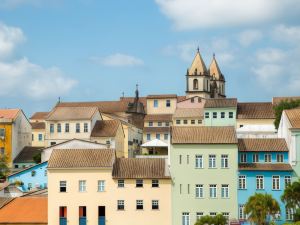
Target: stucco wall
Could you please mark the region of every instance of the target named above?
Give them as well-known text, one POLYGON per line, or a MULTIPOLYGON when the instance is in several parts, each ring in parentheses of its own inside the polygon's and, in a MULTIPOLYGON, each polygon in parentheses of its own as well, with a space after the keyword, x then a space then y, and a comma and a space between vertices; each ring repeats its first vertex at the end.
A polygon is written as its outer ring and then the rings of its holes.
POLYGON ((206 108, 204 111, 204 122, 205 126, 236 126, 236 108, 206 108), (225 112, 225 118, 221 118, 221 112, 225 112), (229 112, 233 112, 233 118, 229 118, 229 112), (213 118, 213 112, 216 112, 217 114, 217 118, 213 118), (208 112, 209 114, 209 118, 205 118, 205 113, 208 112))
POLYGON ((155 99, 157 100, 158 102, 158 106, 156 109, 154 106, 154 99, 147 99, 147 114, 173 114, 175 111, 176 110, 177 98, 168 98, 164 99, 155 99), (166 107, 166 101, 169 100, 170 100, 171 104, 170 107, 166 107))

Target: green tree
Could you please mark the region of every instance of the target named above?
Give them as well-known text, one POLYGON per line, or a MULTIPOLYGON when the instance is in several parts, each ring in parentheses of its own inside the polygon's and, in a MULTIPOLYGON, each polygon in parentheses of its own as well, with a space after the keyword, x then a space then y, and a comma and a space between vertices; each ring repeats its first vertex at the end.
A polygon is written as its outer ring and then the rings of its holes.
POLYGON ((38 153, 37 154, 33 156, 33 159, 37 165, 38 164, 41 163, 41 153, 40 152, 38 153))
POLYGON ((6 155, 0 154, 0 179, 1 179, 5 178, 9 170, 8 165, 8 157, 6 155))
POLYGON ((249 221, 258 225, 263 225, 267 224, 267 217, 270 216, 271 218, 275 218, 275 215, 280 212, 280 210, 279 203, 269 194, 256 193, 252 196, 250 196, 246 204, 245 205, 245 212, 248 216, 249 221))
POLYGON ((292 209, 294 213, 295 211, 294 219, 295 221, 299 221, 300 219, 300 210, 299 212, 300 204, 300 178, 299 180, 294 182, 286 187, 282 196, 281 195, 281 200, 285 203, 286 207, 287 208, 292 209))
POLYGON ((219 214, 215 216, 208 216, 210 215, 203 216, 194 224, 196 225, 223 225, 227 224, 227 219, 221 214, 219 214))
POLYGON ((274 106, 275 115, 275 119, 274 124, 276 128, 277 129, 278 129, 281 117, 283 110, 287 109, 291 109, 296 108, 300 106, 300 100, 283 100, 285 101, 281 101, 278 105, 274 106))

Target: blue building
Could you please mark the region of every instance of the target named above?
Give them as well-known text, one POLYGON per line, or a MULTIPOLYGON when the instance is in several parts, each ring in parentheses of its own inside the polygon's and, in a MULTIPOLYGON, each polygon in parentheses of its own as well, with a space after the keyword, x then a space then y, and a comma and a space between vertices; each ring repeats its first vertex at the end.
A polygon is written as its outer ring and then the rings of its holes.
POLYGON ((42 189, 47 188, 48 179, 47 178, 47 169, 48 161, 41 163, 25 169, 17 172, 8 176, 8 182, 10 183, 14 183, 24 192, 26 192, 36 188, 38 188, 42 189))
POLYGON ((256 193, 267 193, 272 195, 274 199, 276 199, 280 205, 281 211, 276 217, 275 220, 276 224, 281 224, 293 219, 290 211, 286 210, 284 204, 280 198, 284 191, 286 185, 291 183, 293 170, 288 161, 289 151, 286 143, 284 139, 254 139, 251 138, 247 139, 238 139, 239 157, 238 186, 238 210, 239 219, 242 224, 250 224, 246 220, 246 216, 244 212, 244 206, 250 196, 254 195, 256 193))

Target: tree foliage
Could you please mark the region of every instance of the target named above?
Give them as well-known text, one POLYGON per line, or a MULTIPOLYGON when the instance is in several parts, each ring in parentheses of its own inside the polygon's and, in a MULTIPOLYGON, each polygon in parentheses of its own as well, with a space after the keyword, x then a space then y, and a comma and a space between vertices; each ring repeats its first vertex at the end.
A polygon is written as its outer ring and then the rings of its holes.
POLYGON ((277 129, 278 129, 281 118, 281 117, 283 110, 287 109, 291 109, 296 108, 300 106, 300 100, 283 100, 285 101, 281 101, 278 105, 274 106, 275 115, 275 119, 274 124, 276 128, 277 129))
POLYGON ((227 224, 227 219, 221 214, 219 214, 215 216, 208 216, 210 215, 203 216, 194 224, 196 225, 223 225, 227 224))
POLYGON ((8 163, 8 157, 6 155, 0 154, 0 179, 5 178, 7 174, 8 170, 9 172, 8 163))
POLYGON ((292 209, 294 213, 295 211, 294 219, 295 221, 299 221, 300 219, 300 209, 299 211, 300 205, 300 178, 299 180, 294 182, 286 187, 282 196, 281 195, 281 200, 285 203, 286 207, 287 208, 292 209))
POLYGON ((267 224, 267 217, 270 216, 271 218, 275 218, 275 215, 280 212, 280 207, 278 202, 269 194, 256 193, 252 196, 250 196, 246 204, 245 205, 245 213, 247 214, 248 218, 249 221, 254 223, 258 225, 263 225, 267 224))
POLYGON ((37 154, 33 156, 33 159, 37 165, 38 164, 41 163, 41 153, 40 152, 38 153, 37 154))

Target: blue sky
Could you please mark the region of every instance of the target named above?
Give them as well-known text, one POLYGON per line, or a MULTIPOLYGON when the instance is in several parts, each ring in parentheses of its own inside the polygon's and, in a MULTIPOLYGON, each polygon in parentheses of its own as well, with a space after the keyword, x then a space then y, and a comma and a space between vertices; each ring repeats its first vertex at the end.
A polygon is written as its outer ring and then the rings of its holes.
POLYGON ((300 0, 294 0, 178 0, 50 0, 0 0, 0 107, 21 108, 29 115, 35 111, 50 110, 60 96, 63 101, 116 100, 124 93, 127 97, 134 95, 135 83, 139 84, 141 95, 168 93, 185 94, 185 74, 192 61, 197 47, 199 48, 208 67, 214 53, 226 79, 227 97, 236 97, 241 101, 271 101, 271 96, 300 95, 300 0))

